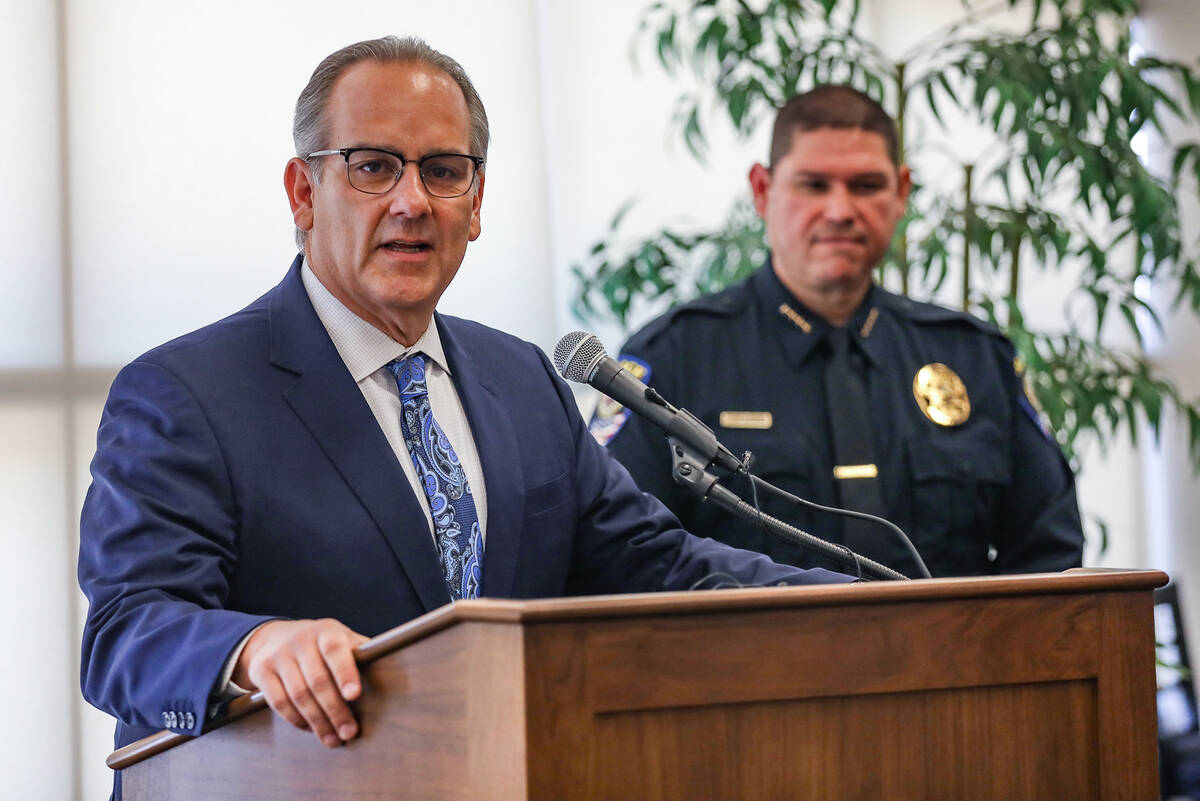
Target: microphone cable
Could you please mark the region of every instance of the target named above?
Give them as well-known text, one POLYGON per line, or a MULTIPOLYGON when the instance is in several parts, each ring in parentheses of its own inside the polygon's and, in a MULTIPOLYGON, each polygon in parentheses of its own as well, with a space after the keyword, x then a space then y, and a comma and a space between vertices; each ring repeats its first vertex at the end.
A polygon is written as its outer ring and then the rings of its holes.
MULTIPOLYGON (((750 481, 751 498, 754 511, 758 515, 759 527, 762 528, 762 520, 766 514, 761 511, 757 488, 757 484, 761 481, 766 487, 778 490, 774 486, 753 475, 749 469, 751 455, 748 450, 743 456, 742 465, 738 472, 743 473, 750 481)), ((856 580, 863 581, 862 566, 859 555, 841 543, 827 543, 842 552, 848 557, 848 561, 852 561, 856 570, 856 580)))
MULTIPOLYGON (((754 510, 760 517, 764 515, 760 508, 757 488, 760 484, 765 489, 792 503, 821 512, 864 520, 884 526, 897 535, 914 561, 922 578, 932 578, 926 565, 909 537, 899 526, 884 518, 858 511, 822 505, 797 496, 770 483, 753 474, 749 468, 750 456, 748 451, 744 456, 739 471, 745 475, 750 482, 751 494, 754 510)), ((858 577, 862 579, 859 555, 843 545, 830 543, 844 551, 852 557, 858 570, 858 577)))

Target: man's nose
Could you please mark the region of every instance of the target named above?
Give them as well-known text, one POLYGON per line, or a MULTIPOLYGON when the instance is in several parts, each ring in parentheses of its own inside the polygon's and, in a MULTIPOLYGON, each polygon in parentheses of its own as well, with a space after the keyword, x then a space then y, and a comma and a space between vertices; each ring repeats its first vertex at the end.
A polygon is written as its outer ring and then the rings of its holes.
POLYGON ((853 219, 854 215, 853 199, 847 187, 839 183, 833 183, 830 188, 825 199, 824 212, 827 219, 834 222, 844 222, 853 219))
POLYGON ((419 173, 419 168, 416 163, 410 162, 403 167, 400 179, 388 194, 389 200, 389 213, 398 216, 420 217, 431 212, 430 197, 423 183, 419 173))

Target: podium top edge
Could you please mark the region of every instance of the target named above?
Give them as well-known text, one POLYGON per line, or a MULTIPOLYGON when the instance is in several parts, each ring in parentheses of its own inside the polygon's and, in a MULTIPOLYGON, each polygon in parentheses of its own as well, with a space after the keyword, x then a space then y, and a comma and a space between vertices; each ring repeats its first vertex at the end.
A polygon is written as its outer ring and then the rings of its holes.
POLYGON ((852 584, 783 586, 694 591, 604 595, 525 600, 483 598, 450 603, 382 634, 361 645, 356 652, 360 661, 369 661, 456 624, 474 622, 518 624, 608 618, 625 618, 670 615, 708 614, 805 607, 931 601, 988 597, 1150 590, 1163 586, 1170 580, 1166 573, 1156 570, 1077 568, 1060 573, 925 579, 900 582, 868 582, 852 584))

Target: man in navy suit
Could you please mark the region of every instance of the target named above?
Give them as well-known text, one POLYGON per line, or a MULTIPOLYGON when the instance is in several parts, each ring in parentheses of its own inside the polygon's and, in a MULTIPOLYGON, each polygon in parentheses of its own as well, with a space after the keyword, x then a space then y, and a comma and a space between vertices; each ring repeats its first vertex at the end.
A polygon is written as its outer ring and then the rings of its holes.
POLYGON ((257 687, 277 713, 333 747, 357 734, 348 702, 362 691, 352 649, 365 639, 462 596, 529 597, 689 588, 715 572, 762 584, 846 581, 838 574, 781 567, 762 556, 692 537, 589 436, 568 390, 537 347, 480 325, 434 312, 480 227, 488 123, 477 94, 457 63, 416 40, 388 38, 345 47, 322 62, 297 102, 295 133, 298 154, 286 164, 285 182, 303 252, 280 285, 235 315, 152 350, 120 371, 106 404, 81 525, 79 578, 90 604, 83 641, 82 684, 87 700, 118 718, 118 746, 162 728, 198 735, 217 701, 257 687))

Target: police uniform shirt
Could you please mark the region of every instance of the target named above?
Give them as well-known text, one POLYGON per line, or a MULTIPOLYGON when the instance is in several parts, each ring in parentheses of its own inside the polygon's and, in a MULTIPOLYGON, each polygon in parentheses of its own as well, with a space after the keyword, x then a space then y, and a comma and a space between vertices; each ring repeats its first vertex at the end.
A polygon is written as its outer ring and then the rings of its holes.
MULTIPOLYGON (((906 531, 934 576, 1060 571, 1081 564, 1082 536, 1073 477, 1056 443, 1043 428, 1024 391, 1013 347, 995 328, 966 314, 902 298, 874 286, 846 327, 860 356, 872 418, 869 422, 886 516, 906 531)), ((830 325, 804 307, 782 286, 769 264, 741 284, 670 311, 631 337, 620 357, 630 371, 705 422, 734 453, 753 452, 752 472, 771 483, 818 504, 839 504, 823 375, 829 351, 824 341, 830 325)), ((592 431, 631 472, 642 488, 663 500, 690 531, 800 566, 831 566, 800 547, 777 539, 688 494, 671 480, 669 448, 661 431, 608 400, 602 402, 591 422, 592 431)), ((759 490, 762 510, 832 542, 841 542, 841 518, 796 506, 759 490)), ((916 566, 895 534, 880 525, 872 557, 912 577, 916 566)), ((749 482, 736 476, 723 482, 749 502, 749 482)))

